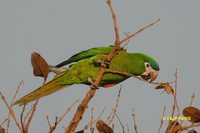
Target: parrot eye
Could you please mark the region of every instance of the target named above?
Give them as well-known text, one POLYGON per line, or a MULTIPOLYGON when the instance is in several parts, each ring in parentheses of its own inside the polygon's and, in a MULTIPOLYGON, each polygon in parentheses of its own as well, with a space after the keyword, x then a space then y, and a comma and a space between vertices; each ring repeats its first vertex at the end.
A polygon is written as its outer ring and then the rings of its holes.
POLYGON ((147 62, 146 67, 150 67, 150 64, 148 63, 147 62))

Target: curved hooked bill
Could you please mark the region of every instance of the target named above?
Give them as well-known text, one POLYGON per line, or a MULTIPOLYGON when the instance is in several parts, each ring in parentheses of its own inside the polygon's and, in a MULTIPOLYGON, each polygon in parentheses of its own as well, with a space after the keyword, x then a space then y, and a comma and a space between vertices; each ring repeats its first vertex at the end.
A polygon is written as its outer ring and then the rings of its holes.
POLYGON ((143 73, 142 73, 141 77, 145 80, 150 81, 150 82, 155 80, 156 79, 158 75, 158 71, 151 69, 153 70, 147 71, 146 71, 143 73))

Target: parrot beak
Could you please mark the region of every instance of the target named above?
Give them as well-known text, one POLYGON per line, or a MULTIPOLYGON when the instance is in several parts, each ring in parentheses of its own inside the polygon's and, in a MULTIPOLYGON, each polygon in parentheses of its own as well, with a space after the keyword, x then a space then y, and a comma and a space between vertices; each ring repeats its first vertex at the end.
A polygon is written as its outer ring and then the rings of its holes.
POLYGON ((151 70, 153 71, 149 71, 151 72, 149 73, 151 78, 150 82, 155 80, 156 79, 158 75, 158 71, 154 70, 151 70))
POLYGON ((143 79, 151 82, 155 80, 156 79, 158 75, 158 71, 152 69, 152 70, 144 72, 141 76, 143 79))

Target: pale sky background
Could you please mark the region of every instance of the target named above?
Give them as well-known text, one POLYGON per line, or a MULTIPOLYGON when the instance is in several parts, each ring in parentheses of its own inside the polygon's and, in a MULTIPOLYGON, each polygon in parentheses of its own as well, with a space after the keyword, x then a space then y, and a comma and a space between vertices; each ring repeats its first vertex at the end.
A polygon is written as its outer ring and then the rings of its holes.
MULTIPOLYGON (((12 0, 0 0, 0 59, 1 63, 0 76, 0 89, 6 96, 9 103, 21 79, 25 83, 18 94, 18 98, 34 90, 42 84, 43 79, 34 77, 32 73, 32 67, 30 61, 30 54, 35 51, 40 53, 50 64, 54 65, 66 59, 79 51, 94 47, 103 46, 107 46, 113 43, 115 39, 111 14, 105 0, 86 0, 82 1, 72 0, 12 0)), ((200 108, 200 84, 199 80, 200 70, 199 54, 200 46, 200 11, 200 0, 168 0, 164 1, 158 0, 113 0, 113 6, 116 12, 119 29, 122 38, 124 32, 134 32, 160 17, 161 21, 138 36, 127 46, 128 52, 142 52, 150 55, 158 61, 161 69, 157 81, 170 81, 174 80, 175 69, 178 68, 179 72, 178 95, 179 103, 181 110, 189 104, 191 95, 195 92, 196 96, 194 103, 195 107, 200 108)), ((131 112, 134 107, 139 133, 154 133, 158 130, 163 107, 167 105, 166 116, 171 113, 172 97, 166 94, 160 95, 161 90, 155 90, 153 85, 148 84, 133 78, 131 78, 122 83, 123 87, 117 112, 124 124, 128 124, 133 133, 131 112)), ((82 100, 89 88, 85 85, 74 85, 69 88, 44 98, 40 100, 35 116, 30 126, 30 133, 36 132, 41 133, 49 132, 49 128, 46 119, 47 114, 53 124, 55 116, 59 116, 77 99, 82 100)), ((120 85, 118 85, 109 89, 100 88, 90 103, 88 108, 82 120, 77 129, 81 129, 90 121, 91 107, 94 107, 94 113, 96 118, 104 107, 107 108, 102 118, 105 121, 115 104, 120 85)), ((68 125, 74 113, 76 106, 66 117, 57 128, 55 133, 64 132, 63 126, 68 125)), ((8 112, 2 100, 0 100, 0 121, 3 121, 8 112)), ((14 132, 19 131, 12 120, 10 128, 10 132, 14 132)), ((117 133, 123 132, 117 120, 115 119, 117 133)), ((20 107, 14 107, 18 117, 21 111, 20 107)), ((165 121, 162 133, 165 129, 168 121, 165 121)), ((47 79, 52 79, 52 75, 47 79)))

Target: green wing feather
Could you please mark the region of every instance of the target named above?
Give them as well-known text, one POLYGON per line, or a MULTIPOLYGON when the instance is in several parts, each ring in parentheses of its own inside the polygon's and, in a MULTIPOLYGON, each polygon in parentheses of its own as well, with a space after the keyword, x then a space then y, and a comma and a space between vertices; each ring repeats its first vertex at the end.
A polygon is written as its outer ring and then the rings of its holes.
POLYGON ((93 48, 83 51, 80 52, 74 55, 67 60, 60 63, 55 66, 56 67, 60 68, 61 67, 71 63, 79 61, 83 59, 89 58, 98 54, 107 54, 111 51, 113 46, 108 46, 110 47, 101 47, 93 48))

